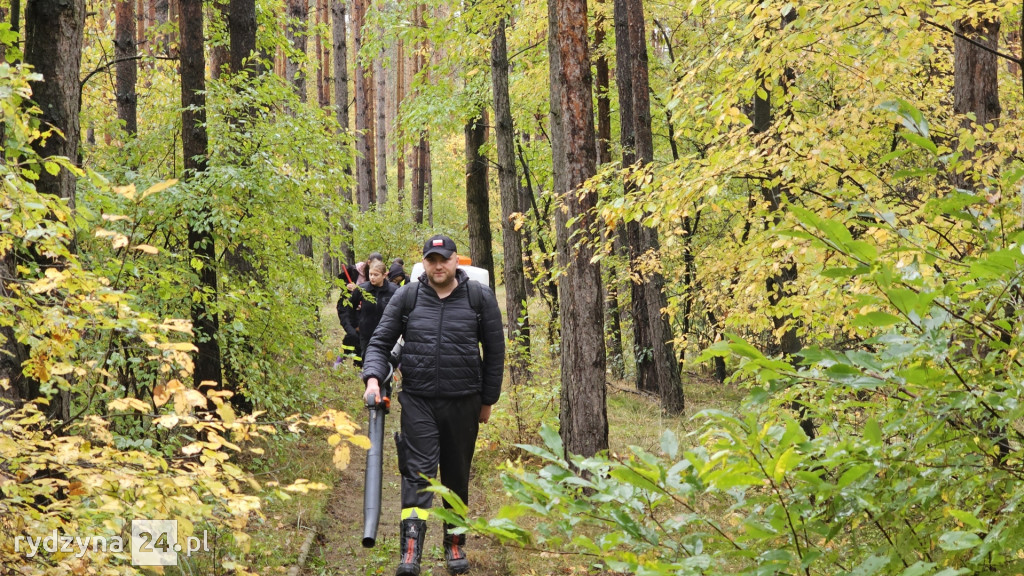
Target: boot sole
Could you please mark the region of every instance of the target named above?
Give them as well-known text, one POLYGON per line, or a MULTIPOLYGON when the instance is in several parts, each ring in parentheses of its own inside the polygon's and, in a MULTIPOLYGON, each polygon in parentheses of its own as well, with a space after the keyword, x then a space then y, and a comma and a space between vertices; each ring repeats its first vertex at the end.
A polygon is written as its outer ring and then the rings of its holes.
POLYGON ((401 564, 397 567, 396 576, 420 576, 420 566, 416 565, 406 564, 401 564))
POLYGON ((452 562, 447 563, 447 570, 449 574, 454 575, 461 574, 465 574, 469 572, 470 568, 468 560, 463 559, 452 562))

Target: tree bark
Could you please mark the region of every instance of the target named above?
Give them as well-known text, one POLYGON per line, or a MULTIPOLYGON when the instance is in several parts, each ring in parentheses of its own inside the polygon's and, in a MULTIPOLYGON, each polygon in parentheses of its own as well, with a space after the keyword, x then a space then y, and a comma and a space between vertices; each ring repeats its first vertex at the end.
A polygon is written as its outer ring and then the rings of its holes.
POLYGON ((133 137, 137 132, 137 95, 136 90, 138 65, 137 57, 135 0, 117 0, 115 7, 115 47, 114 54, 116 65, 115 99, 118 118, 127 134, 133 137))
MULTIPOLYGON (((158 28, 162 27, 168 22, 170 5, 168 0, 150 0, 150 26, 154 28, 158 28)), ((169 35, 165 32, 160 32, 154 39, 155 45, 151 53, 160 53, 164 55, 170 56, 170 48, 169 35)))
MULTIPOLYGON (((318 100, 320 107, 326 109, 330 107, 330 103, 331 93, 329 85, 330 75, 330 63, 331 49, 324 42, 323 34, 318 32, 315 37, 316 39, 316 49, 319 61, 318 72, 318 100)), ((327 28, 328 24, 329 9, 327 0, 317 0, 316 20, 319 31, 327 28)))
MULTIPOLYGON (((620 145, 622 149, 622 166, 627 167, 636 165, 636 123, 633 82, 633 60, 630 48, 629 24, 627 0, 614 0, 614 26, 616 41, 616 76, 618 85, 620 125, 620 145)), ((653 373, 649 366, 652 360, 650 333, 645 323, 646 309, 646 296, 642 283, 631 280, 629 284, 631 303, 629 313, 632 320, 634 372, 636 389, 644 391, 657 392, 657 385, 651 380, 653 373)), ((644 254, 640 249, 640 223, 628 220, 621 228, 621 242, 616 244, 626 254, 631 279, 643 277, 638 260, 644 254)), ((632 182, 627 180, 624 191, 626 195, 636 192, 632 182)))
MULTIPOLYGON (((672 343, 672 333, 669 318, 662 312, 667 306, 663 275, 656 269, 640 279, 643 295, 643 307, 635 321, 641 323, 648 331, 648 340, 651 347, 650 361, 643 364, 643 368, 651 371, 651 375, 645 379, 650 382, 661 399, 662 409, 670 413, 680 413, 685 409, 679 364, 672 343)), ((641 170, 653 162, 654 152, 649 90, 648 63, 645 24, 642 0, 626 0, 631 64, 635 139, 637 160, 641 170)), ((660 247, 656 229, 646 226, 639 226, 638 251, 642 254, 658 254, 660 247)))
POLYGON ((376 103, 375 110, 376 114, 375 131, 375 168, 376 172, 375 183, 377 205, 386 205, 388 192, 387 185, 386 125, 387 101, 387 76, 383 64, 386 54, 382 48, 374 62, 375 97, 376 103))
POLYGON ((361 50, 363 29, 367 6, 367 0, 354 0, 352 25, 353 29, 353 50, 355 57, 355 74, 354 78, 355 102, 356 176, 356 196, 360 211, 365 212, 370 209, 374 192, 373 183, 371 148, 372 128, 370 115, 369 82, 364 66, 359 63, 359 55, 361 50))
MULTIPOLYGON (((771 317, 774 333, 779 335, 777 340, 773 339, 769 345, 768 354, 792 357, 798 354, 802 348, 802 343, 797 332, 799 320, 788 314, 780 314, 773 311, 771 317)), ((774 309, 791 295, 792 285, 798 278, 798 268, 792 257, 788 257, 779 263, 779 271, 765 279, 769 306, 774 309)), ((765 98, 755 93, 754 100, 754 118, 752 127, 755 134, 765 134, 770 130, 774 122, 774 108, 771 101, 772 87, 764 84, 765 98)), ((772 186, 766 184, 761 187, 762 198, 768 206, 774 224, 780 223, 786 206, 783 201, 787 191, 779 185, 772 186)), ((801 427, 810 439, 815 437, 814 425, 810 418, 805 417, 802 406, 797 402, 793 407, 799 414, 801 427)), ((791 9, 782 16, 781 24, 783 28, 796 19, 796 9, 791 9)), ((783 89, 787 89, 787 85, 793 78, 793 71, 787 68, 783 73, 783 89)), ((766 139, 764 145, 772 145, 766 139)))
POLYGON ((488 160, 480 152, 480 148, 486 144, 487 128, 486 110, 481 110, 478 116, 466 123, 465 130, 466 173, 465 177, 466 191, 467 223, 470 241, 470 255, 474 265, 487 270, 489 274, 489 283, 492 290, 495 286, 492 240, 489 217, 488 160))
MULTIPOLYGON (((307 36, 308 0, 288 0, 287 7, 289 22, 286 27, 286 36, 293 49, 302 55, 306 55, 307 43, 307 36)), ((285 62, 285 78, 293 87, 301 102, 307 102, 306 71, 300 68, 301 60, 288 57, 285 62)))
MULTIPOLYGON (((998 122, 1001 112, 998 90, 998 58, 995 54, 999 43, 1000 21, 992 19, 982 19, 975 21, 965 19, 957 22, 954 30, 967 38, 959 36, 954 37, 954 84, 953 88, 954 112, 959 115, 974 114, 976 125, 983 125, 998 122), (969 41, 977 42, 981 47, 969 41)), ((964 126, 971 125, 971 120, 964 119, 964 126)))
POLYGON ((595 193, 582 191, 582 186, 596 171, 596 144, 594 122, 591 68, 587 31, 587 8, 585 0, 555 0, 553 14, 549 13, 549 27, 557 25, 558 77, 564 151, 554 162, 562 164, 564 171, 564 189, 556 189, 566 209, 556 211, 559 260, 564 273, 559 285, 559 296, 562 307, 560 432, 567 453, 590 456, 608 448, 608 425, 606 409, 606 363, 600 265, 592 261, 593 249, 574 235, 587 233, 593 224, 591 211, 596 203, 595 193))
MULTIPOLYGON (((595 20, 594 43, 597 54, 595 61, 595 87, 597 106, 597 162, 599 166, 611 162, 611 151, 610 147, 611 139, 610 88, 610 74, 608 60, 601 49, 606 36, 604 15, 600 11, 595 20)), ((597 0, 598 4, 603 4, 605 0, 597 0)))
MULTIPOLYGON (((350 129, 350 99, 348 85, 349 80, 348 61, 347 20, 347 0, 331 0, 333 57, 332 61, 334 74, 334 96, 336 111, 336 118, 342 132, 347 133, 350 129)), ((352 188, 342 186, 339 190, 339 197, 344 206, 350 206, 353 202, 352 188)), ((342 250, 346 262, 355 262, 354 248, 348 243, 343 243, 342 250)), ((346 236, 351 236, 352 227, 343 216, 340 223, 341 229, 347 232, 346 236)), ((344 170, 347 175, 352 175, 352 165, 346 165, 344 170)))
POLYGON ((395 103, 395 112, 396 120, 393 125, 395 134, 394 138, 396 150, 395 158, 396 170, 396 192, 399 205, 404 205, 406 180, 405 167, 406 158, 405 147, 398 131, 399 122, 397 121, 405 95, 406 82, 405 75, 406 66, 403 40, 399 38, 397 43, 395 103))
MULTIPOLYGON (((182 141, 186 182, 207 169, 208 141, 205 105, 205 67, 202 0, 182 0, 179 21, 181 39, 180 52, 182 115, 182 141)), ((201 264, 198 284, 191 299, 191 313, 196 346, 194 380, 197 389, 203 381, 213 381, 218 388, 222 383, 220 350, 218 342, 219 322, 216 303, 218 293, 215 242, 210 223, 210 209, 204 197, 199 209, 190 218, 188 229, 188 244, 201 264)))
POLYGON ((19 35, 20 39, 21 29, 21 0, 10 0, 10 16, 11 31, 19 35))
MULTIPOLYGON (((212 43, 210 47, 210 61, 209 65, 212 79, 219 79, 222 73, 230 73, 230 37, 227 39, 219 39, 217 43, 212 43)), ((215 3, 209 7, 211 20, 221 19, 224 23, 227 28, 229 19, 230 3, 215 3)))
MULTIPOLYGON (((54 134, 44 140, 32 144, 41 157, 64 156, 73 162, 77 162, 80 133, 79 117, 81 96, 79 77, 85 18, 84 0, 31 0, 26 4, 25 27, 25 62, 45 79, 30 83, 34 101, 40 106, 42 126, 52 126, 64 135, 54 134)), ((41 193, 50 194, 66 199, 73 207, 75 200, 75 177, 68 171, 62 168, 56 176, 43 169, 35 186, 41 193)))
POLYGON ((509 364, 512 387, 525 385, 530 379, 529 369, 530 329, 527 306, 527 293, 523 259, 522 235, 516 228, 513 215, 521 212, 519 184, 516 167, 514 129, 509 90, 509 69, 506 38, 506 21, 503 17, 496 25, 492 38, 491 60, 492 84, 498 176, 502 214, 502 240, 504 255, 504 282, 506 290, 506 312, 508 339, 512 344, 509 364))
MULTIPOLYGON (((44 80, 30 82, 33 100, 40 110, 41 129, 52 128, 60 132, 31 144, 41 158, 61 156, 77 162, 80 131, 80 113, 81 92, 79 78, 86 12, 84 0, 33 0, 26 4, 25 23, 24 61, 42 75, 44 80)), ((30 347, 18 342, 11 327, 1 327, 0 333, 3 337, 0 350, 0 378, 8 378, 11 389, 1 395, 14 400, 16 406, 42 397, 41 383, 24 373, 23 364, 30 356, 30 347)), ((76 184, 74 175, 62 167, 55 176, 42 169, 35 184, 37 192, 63 198, 74 209, 76 184)), ((71 392, 65 388, 50 396, 49 405, 41 408, 51 420, 65 421, 70 418, 71 392)), ((0 290, 7 291, 6 282, 20 276, 14 252, 9 250, 0 260, 0 290)), ((41 254, 31 255, 43 267, 61 267, 64 263, 41 254)), ((18 23, 20 6, 12 6, 12 23, 18 23)))

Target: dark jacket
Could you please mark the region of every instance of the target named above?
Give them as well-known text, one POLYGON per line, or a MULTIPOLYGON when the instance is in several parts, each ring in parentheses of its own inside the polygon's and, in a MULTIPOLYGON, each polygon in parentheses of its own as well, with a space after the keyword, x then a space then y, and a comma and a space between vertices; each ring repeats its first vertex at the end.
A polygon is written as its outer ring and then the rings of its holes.
POLYGON ((345 306, 343 310, 339 308, 339 315, 346 333, 351 336, 358 331, 361 352, 365 353, 366 347, 379 323, 386 307, 396 292, 398 287, 386 280, 381 287, 374 286, 369 282, 361 283, 349 299, 349 306, 345 306))
POLYGON ((388 360, 391 350, 403 332, 401 303, 410 291, 420 290, 404 333, 405 343, 401 355, 402 389, 409 394, 428 397, 457 397, 480 393, 483 405, 491 405, 499 400, 504 369, 505 341, 500 310, 493 292, 485 285, 481 286, 481 317, 478 330, 477 314, 469 303, 467 284, 470 280, 463 270, 457 268, 456 277, 460 283, 446 299, 440 299, 423 274, 417 283, 410 283, 400 288, 388 307, 365 352, 362 376, 364 381, 374 376, 381 382, 388 372, 388 360))

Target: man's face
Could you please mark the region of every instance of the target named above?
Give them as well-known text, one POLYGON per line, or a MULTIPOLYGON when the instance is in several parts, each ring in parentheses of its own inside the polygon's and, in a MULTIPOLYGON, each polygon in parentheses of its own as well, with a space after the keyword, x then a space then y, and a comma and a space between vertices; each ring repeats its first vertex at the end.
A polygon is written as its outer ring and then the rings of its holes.
POLYGON ((447 259, 440 255, 435 253, 427 256, 423 258, 423 265, 431 284, 437 287, 447 287, 450 283, 454 282, 456 269, 458 262, 458 256, 454 253, 447 259))

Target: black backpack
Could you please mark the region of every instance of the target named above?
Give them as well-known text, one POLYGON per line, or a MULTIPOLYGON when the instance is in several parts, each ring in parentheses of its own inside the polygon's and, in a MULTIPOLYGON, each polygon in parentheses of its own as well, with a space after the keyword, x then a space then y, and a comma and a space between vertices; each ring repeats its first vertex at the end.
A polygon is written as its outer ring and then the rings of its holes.
MULTIPOLYGON (((478 339, 482 334, 482 311, 483 302, 482 285, 475 280, 469 279, 467 285, 469 304, 476 314, 478 339)), ((420 289, 420 282, 416 282, 415 288, 407 288, 402 295, 402 300, 399 304, 401 312, 402 328, 403 337, 408 324, 409 316, 415 307, 417 302, 420 289)))

